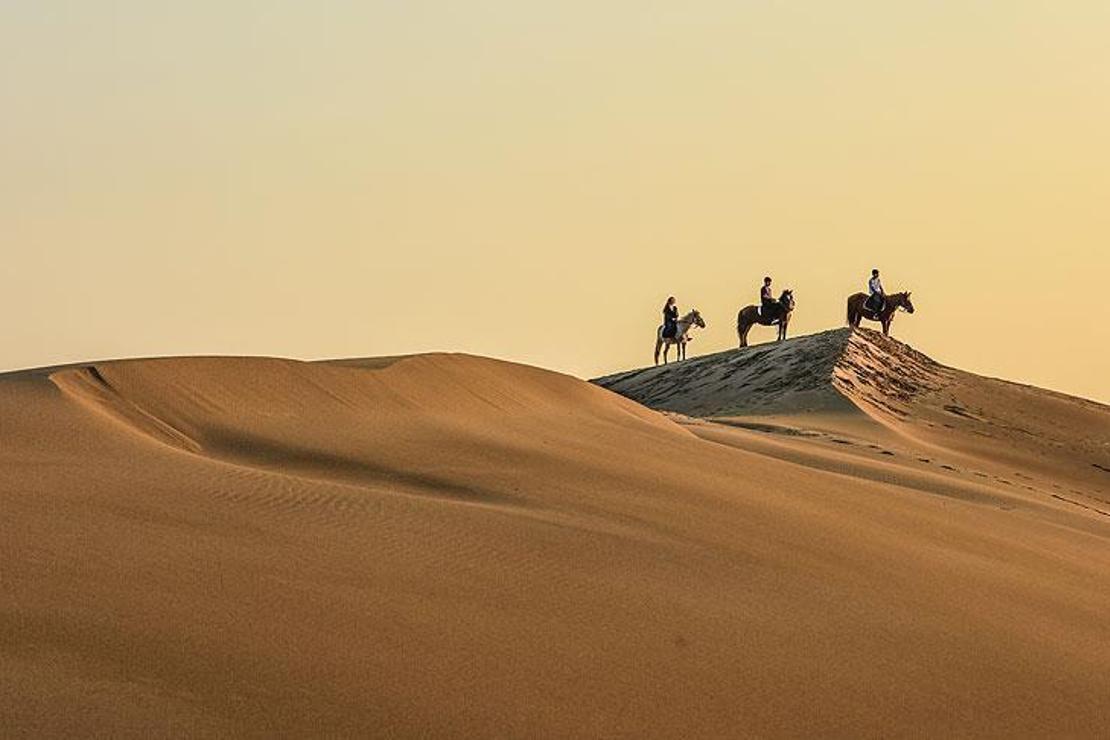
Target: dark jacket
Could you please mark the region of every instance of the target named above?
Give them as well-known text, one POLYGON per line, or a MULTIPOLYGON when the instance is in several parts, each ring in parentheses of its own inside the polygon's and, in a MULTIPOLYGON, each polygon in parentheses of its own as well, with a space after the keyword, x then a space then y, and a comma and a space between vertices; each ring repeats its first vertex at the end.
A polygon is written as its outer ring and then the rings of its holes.
POLYGON ((663 310, 663 335, 666 339, 675 337, 677 330, 678 310, 677 306, 665 306, 663 310))

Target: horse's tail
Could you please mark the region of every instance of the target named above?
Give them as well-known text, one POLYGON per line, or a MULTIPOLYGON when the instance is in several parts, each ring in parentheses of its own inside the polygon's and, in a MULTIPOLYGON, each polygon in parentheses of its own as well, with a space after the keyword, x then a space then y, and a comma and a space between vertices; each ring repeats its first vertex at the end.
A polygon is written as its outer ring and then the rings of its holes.
POLYGON ((660 352, 663 342, 661 338, 657 337, 654 352, 654 360, 655 364, 658 364, 660 352))
POLYGON ((848 326, 854 326, 854 318, 852 306, 852 297, 849 297, 847 304, 847 315, 846 317, 848 326))

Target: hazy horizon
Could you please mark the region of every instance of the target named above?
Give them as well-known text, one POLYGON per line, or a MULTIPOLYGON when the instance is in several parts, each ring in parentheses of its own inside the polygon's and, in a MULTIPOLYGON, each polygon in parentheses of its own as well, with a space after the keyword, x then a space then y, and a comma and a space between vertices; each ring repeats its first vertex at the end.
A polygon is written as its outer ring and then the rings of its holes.
MULTIPOLYGON (((734 347, 736 309, 755 301, 763 274, 797 292, 792 337, 844 325, 844 301, 879 266, 889 291, 913 290, 917 314, 897 316, 892 334, 945 364, 1110 403, 1110 317, 1101 286, 1110 277, 1107 131, 1110 126, 1110 5, 1094 2, 776 3, 719 1, 674 6, 668 3, 467 3, 193 4, 158 8, 139 2, 11 4, 0 8, 4 102, 0 222, 5 226, 2 305, 7 318, 0 370, 127 356, 222 354, 325 358, 461 351, 521 361, 588 377, 649 363, 662 300, 674 293, 682 309, 698 307, 710 325, 691 345, 691 356, 734 347)), ((757 327, 751 341, 769 341, 774 330, 757 327)))

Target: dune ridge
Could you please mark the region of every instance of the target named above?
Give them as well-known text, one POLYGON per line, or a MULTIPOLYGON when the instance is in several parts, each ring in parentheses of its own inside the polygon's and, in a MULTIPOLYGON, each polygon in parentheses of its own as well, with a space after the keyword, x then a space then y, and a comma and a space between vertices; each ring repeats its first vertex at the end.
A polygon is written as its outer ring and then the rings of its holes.
POLYGON ((1110 407, 1085 399, 977 375, 943 365, 895 339, 870 330, 845 328, 763 345, 699 357, 680 365, 654 367, 597 378, 592 382, 658 410, 705 419, 729 420, 731 424, 785 431, 809 428, 814 434, 838 431, 873 438, 891 438, 929 450, 950 448, 958 457, 971 450, 971 455, 1097 485, 1104 482, 1097 473, 1110 451, 1110 407))
POLYGON ((868 405, 896 414, 905 413, 894 404, 906 403, 923 394, 941 390, 954 380, 951 371, 923 354, 891 338, 869 330, 842 328, 774 343, 770 343, 693 358, 680 364, 647 368, 600 377, 592 382, 656 408, 704 417, 787 412, 846 410, 850 407, 868 405))
POLYGON ((1106 407, 943 368, 899 344, 864 333, 833 332, 599 380, 661 409, 557 373, 472 356, 443 354, 313 363, 271 358, 180 358, 90 363, 0 376, 0 563, 0 721, 8 734, 226 735, 321 734, 536 736, 1051 734, 1098 736, 1108 720, 1104 677, 1110 665, 1110 496, 1106 407), (890 357, 903 358, 912 371, 892 373, 890 357))

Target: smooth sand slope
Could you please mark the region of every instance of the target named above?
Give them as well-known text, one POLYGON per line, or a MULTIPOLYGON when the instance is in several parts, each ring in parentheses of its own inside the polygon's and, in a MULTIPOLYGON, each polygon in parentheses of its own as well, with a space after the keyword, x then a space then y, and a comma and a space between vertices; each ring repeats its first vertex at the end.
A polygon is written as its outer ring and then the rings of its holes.
POLYGON ((1110 722, 1110 413, 1104 406, 951 371, 869 333, 835 332, 598 381, 670 413, 658 413, 596 385, 528 367, 454 354, 327 364, 264 359, 202 358, 119 362, 0 375, 0 723, 6 735, 295 734, 558 736, 1041 734, 1099 735, 1110 722), (890 359, 915 360, 896 373, 890 359))

